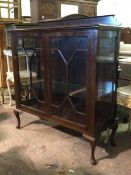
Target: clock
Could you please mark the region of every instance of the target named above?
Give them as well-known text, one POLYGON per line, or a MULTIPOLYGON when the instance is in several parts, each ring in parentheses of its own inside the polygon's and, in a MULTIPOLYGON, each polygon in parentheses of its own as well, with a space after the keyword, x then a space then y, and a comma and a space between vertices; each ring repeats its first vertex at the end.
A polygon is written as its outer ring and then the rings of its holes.
POLYGON ((44 15, 53 15, 55 12, 55 4, 50 2, 45 2, 44 4, 43 2, 42 13, 44 15))

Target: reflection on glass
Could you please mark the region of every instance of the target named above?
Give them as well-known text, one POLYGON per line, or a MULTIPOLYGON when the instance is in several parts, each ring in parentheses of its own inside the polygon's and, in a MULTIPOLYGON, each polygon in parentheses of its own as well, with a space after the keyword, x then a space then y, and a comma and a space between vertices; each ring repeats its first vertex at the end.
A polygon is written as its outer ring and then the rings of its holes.
POLYGON ((105 116, 105 120, 102 119, 102 123, 103 122, 109 119, 113 116, 113 109, 114 105, 113 103, 114 93, 116 90, 116 83, 115 78, 117 77, 113 76, 116 74, 116 68, 114 65, 116 64, 115 57, 115 48, 117 33, 116 31, 100 31, 100 42, 98 43, 98 47, 97 66, 97 96, 96 109, 96 113, 97 117, 96 118, 100 121, 101 116, 105 116))
POLYGON ((115 52, 115 45, 117 33, 116 31, 101 31, 100 34, 100 41, 99 45, 97 61, 98 81, 98 98, 103 98, 108 101, 112 101, 112 93, 114 92, 115 88, 114 76, 115 74, 114 64, 115 52))
POLYGON ((100 62, 101 61, 106 61, 104 62, 110 61, 114 61, 114 56, 115 46, 115 42, 117 34, 117 32, 115 31, 101 31, 100 34, 100 40, 98 54, 97 60, 100 62))

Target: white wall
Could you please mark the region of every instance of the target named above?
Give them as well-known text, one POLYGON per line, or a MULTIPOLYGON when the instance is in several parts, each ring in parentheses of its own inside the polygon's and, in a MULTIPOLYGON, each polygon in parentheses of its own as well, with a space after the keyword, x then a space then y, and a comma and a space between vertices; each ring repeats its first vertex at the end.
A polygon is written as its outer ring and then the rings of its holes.
POLYGON ((115 14, 117 19, 121 22, 123 26, 127 27, 127 26, 131 27, 131 0, 101 0, 98 2, 97 13, 98 16, 101 15, 115 14))
POLYGON ((72 14, 78 14, 78 5, 68 4, 63 4, 65 3, 61 4, 61 17, 62 17, 72 14))
MULTIPOLYGON (((21 0, 22 16, 31 16, 30 4, 30 0, 21 0)), ((35 8, 35 7, 34 6, 34 8, 35 8)))

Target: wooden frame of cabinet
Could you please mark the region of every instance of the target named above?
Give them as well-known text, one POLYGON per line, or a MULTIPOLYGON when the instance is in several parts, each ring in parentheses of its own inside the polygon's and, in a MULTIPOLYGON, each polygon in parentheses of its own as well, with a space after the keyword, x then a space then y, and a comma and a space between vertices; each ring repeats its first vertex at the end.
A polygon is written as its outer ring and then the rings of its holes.
POLYGON ((11 31, 12 37, 13 62, 14 68, 16 106, 15 113, 18 123, 17 128, 20 128, 20 115, 22 110, 36 115, 42 119, 47 118, 56 121, 65 126, 81 132, 86 139, 90 142, 91 148, 91 164, 96 164, 94 153, 96 145, 99 139, 101 132, 108 128, 112 129, 110 140, 111 144, 114 145, 114 136, 117 128, 116 115, 116 94, 118 70, 118 55, 119 43, 120 27, 116 27, 111 25, 117 25, 116 21, 113 16, 90 17, 90 18, 77 15, 77 18, 73 16, 60 20, 46 21, 31 29, 17 29, 11 31), (19 55, 23 50, 28 58, 30 66, 30 78, 28 82, 22 83, 19 71, 19 55), (23 90, 26 86, 29 92, 27 96, 23 96, 23 90), (33 81, 32 72, 36 71, 36 77, 33 81))

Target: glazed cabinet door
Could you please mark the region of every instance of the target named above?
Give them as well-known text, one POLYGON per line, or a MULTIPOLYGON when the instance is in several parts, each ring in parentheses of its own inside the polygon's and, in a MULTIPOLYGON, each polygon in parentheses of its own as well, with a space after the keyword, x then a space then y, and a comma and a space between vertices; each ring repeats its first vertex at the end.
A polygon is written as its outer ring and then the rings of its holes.
POLYGON ((50 84, 49 92, 50 96, 50 102, 51 112, 50 112, 52 116, 56 116, 63 120, 64 121, 69 121, 73 123, 83 125, 81 126, 86 126, 87 124, 87 110, 86 106, 87 98, 86 100, 87 94, 87 81, 86 83, 87 75, 87 60, 89 56, 90 35, 90 31, 85 31, 81 32, 77 31, 78 32, 59 32, 53 33, 49 35, 49 66, 51 79, 50 84))
POLYGON ((99 37, 98 47, 97 62, 97 90, 96 113, 96 117, 97 125, 100 125, 114 118, 115 116, 116 97, 117 79, 117 67, 118 63, 117 58, 118 55, 116 47, 119 47, 118 38, 118 33, 117 31, 101 30, 99 32, 98 38, 99 37))
POLYGON ((45 50, 42 43, 43 39, 42 38, 42 34, 33 33, 25 32, 26 33, 16 34, 15 38, 16 44, 15 43, 16 49, 15 47, 16 53, 15 52, 16 58, 14 62, 14 65, 16 65, 16 69, 14 70, 15 74, 15 81, 17 89, 16 90, 15 89, 17 97, 16 95, 17 100, 16 100, 18 108, 19 107, 26 108, 31 110, 44 112, 45 110, 45 93, 46 95, 45 88, 45 61, 44 63, 45 57, 45 50))

